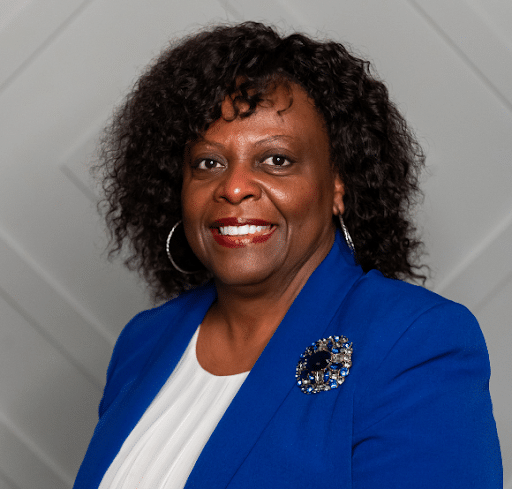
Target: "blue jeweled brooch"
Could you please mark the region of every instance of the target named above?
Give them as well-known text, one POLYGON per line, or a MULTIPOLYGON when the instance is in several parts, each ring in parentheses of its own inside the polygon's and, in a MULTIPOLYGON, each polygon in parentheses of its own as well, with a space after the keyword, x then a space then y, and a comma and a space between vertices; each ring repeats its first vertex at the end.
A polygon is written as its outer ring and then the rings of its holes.
POLYGON ((353 351, 352 347, 352 343, 348 343, 348 339, 343 336, 330 336, 312 343, 301 356, 296 368, 296 376, 297 384, 304 393, 311 394, 338 388, 344 381, 352 365, 351 356, 353 351))

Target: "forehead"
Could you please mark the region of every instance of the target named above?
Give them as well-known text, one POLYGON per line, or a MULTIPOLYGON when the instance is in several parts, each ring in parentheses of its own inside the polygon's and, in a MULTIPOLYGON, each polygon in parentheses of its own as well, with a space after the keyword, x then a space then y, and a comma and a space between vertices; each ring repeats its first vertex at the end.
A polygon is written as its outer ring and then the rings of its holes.
POLYGON ((266 94, 253 112, 249 115, 245 115, 249 108, 248 103, 233 96, 225 98, 222 104, 222 117, 210 125, 204 135, 206 139, 239 135, 250 132, 256 136, 271 135, 275 133, 282 133, 309 143, 315 142, 320 144, 328 141, 327 132, 323 118, 315 106, 313 101, 301 87, 294 83, 287 83, 278 85, 266 94), (238 110, 234 110, 236 105, 238 110))

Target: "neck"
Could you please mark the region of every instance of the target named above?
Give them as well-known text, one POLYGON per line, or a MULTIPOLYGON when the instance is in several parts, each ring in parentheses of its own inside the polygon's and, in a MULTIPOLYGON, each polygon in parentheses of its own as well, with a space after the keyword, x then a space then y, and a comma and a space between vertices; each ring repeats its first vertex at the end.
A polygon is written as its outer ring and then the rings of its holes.
POLYGON ((325 249, 315 254, 313 259, 305 260, 295 273, 277 274, 255 284, 228 284, 216 279, 217 299, 206 315, 201 326, 196 349, 197 357, 202 367, 216 375, 225 375, 238 373, 250 370, 260 355, 310 276, 328 253, 334 240, 334 236, 330 243, 325 242, 325 249))
POLYGON ((223 323, 233 336, 245 337, 250 340, 262 333, 271 336, 283 318, 309 277, 310 273, 303 277, 296 277, 289 284, 273 284, 274 280, 269 280, 267 284, 247 285, 234 287, 223 284, 216 284, 218 297, 214 310, 218 320, 223 323))
POLYGON ((249 294, 247 289, 241 288, 223 287, 221 283, 217 288, 218 298, 206 315, 201 326, 196 348, 197 359, 204 369, 215 375, 229 375, 245 372, 250 370, 261 354, 304 284, 289 288, 277 298, 275 294, 262 293, 255 295, 253 289, 249 294))

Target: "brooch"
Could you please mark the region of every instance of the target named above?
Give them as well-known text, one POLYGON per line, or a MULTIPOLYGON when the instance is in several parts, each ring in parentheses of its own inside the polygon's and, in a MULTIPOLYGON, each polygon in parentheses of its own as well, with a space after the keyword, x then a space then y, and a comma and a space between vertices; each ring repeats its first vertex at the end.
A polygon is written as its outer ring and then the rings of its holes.
POLYGON ((301 356, 296 368, 296 376, 297 384, 304 393, 309 394, 325 391, 337 388, 345 381, 345 377, 349 374, 349 369, 352 365, 351 356, 353 351, 352 347, 352 343, 348 343, 348 339, 343 336, 330 336, 312 343, 301 356))

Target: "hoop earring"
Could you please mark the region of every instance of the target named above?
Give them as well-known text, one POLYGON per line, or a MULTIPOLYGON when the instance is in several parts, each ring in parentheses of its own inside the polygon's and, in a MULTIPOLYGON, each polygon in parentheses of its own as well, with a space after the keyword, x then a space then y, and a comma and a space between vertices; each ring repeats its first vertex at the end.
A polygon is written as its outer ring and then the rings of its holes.
POLYGON ((345 240, 353 255, 355 255, 355 248, 352 239, 344 222, 341 214, 338 215, 342 231, 344 235, 345 240))
POLYGON ((167 255, 170 261, 174 267, 175 269, 184 274, 193 274, 198 272, 196 271, 187 271, 183 269, 179 266, 177 264, 174 260, 171 254, 170 249, 170 245, 171 239, 174 233, 177 228, 182 222, 182 220, 179 220, 172 228, 167 238, 166 243, 166 249, 167 255))

